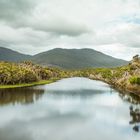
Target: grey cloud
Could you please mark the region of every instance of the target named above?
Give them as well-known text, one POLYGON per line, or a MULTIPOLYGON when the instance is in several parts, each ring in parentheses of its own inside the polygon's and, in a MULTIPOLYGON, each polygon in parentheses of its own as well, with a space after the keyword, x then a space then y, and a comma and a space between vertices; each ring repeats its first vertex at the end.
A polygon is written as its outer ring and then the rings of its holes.
POLYGON ((32 0, 0 0, 0 20, 5 20, 9 22, 14 21, 12 20, 17 20, 17 18, 21 18, 30 12, 30 9, 31 11, 34 4, 32 0))
POLYGON ((120 44, 124 45, 128 47, 136 48, 140 48, 140 26, 139 24, 131 23, 125 23, 119 22, 121 23, 117 23, 113 28, 111 27, 105 27, 109 29, 106 30, 106 29, 103 30, 105 31, 99 34, 98 33, 97 31, 97 35, 95 35, 93 41, 91 42, 95 45, 103 45, 116 44, 120 44))
POLYGON ((72 22, 70 22, 64 19, 58 18, 57 19, 51 20, 49 20, 45 23, 46 22, 42 23, 38 23, 31 26, 33 28, 36 30, 39 30, 48 32, 53 33, 57 35, 61 35, 76 36, 86 33, 91 32, 85 25, 79 24, 72 22))
MULTIPOLYGON (((39 2, 35 2, 32 0, 13 0, 15 1, 7 0, 0 0, 0 21, 6 23, 6 24, 15 28, 25 28, 29 27, 35 30, 40 30, 40 31, 53 33, 57 35, 61 35, 76 36, 89 32, 89 30, 86 25, 85 25, 81 23, 75 23, 74 21, 70 20, 68 20, 64 17, 60 17, 60 16, 55 14, 50 16, 50 11, 48 11, 44 14, 45 13, 41 13, 45 15, 45 18, 43 18, 41 14, 35 9, 39 4, 39 2)), ((43 1, 45 2, 44 5, 48 4, 46 2, 48 1, 43 1)))
POLYGON ((126 45, 126 46, 136 48, 140 48, 140 25, 136 24, 131 24, 127 26, 129 27, 123 30, 119 32, 121 33, 118 33, 118 35, 116 35, 116 41, 126 45))

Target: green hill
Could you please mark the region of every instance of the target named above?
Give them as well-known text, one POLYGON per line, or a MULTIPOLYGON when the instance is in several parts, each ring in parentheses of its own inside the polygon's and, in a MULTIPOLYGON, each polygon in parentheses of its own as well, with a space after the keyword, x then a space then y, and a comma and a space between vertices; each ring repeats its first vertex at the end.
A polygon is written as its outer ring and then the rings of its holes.
POLYGON ((40 64, 46 66, 53 66, 66 69, 79 69, 95 67, 114 67, 124 65, 128 63, 129 62, 119 59, 117 59, 99 52, 92 49, 64 49, 58 48, 41 53, 38 54, 33 56, 22 54, 20 53, 6 48, 0 47, 0 61, 21 62, 20 61, 28 60, 32 60, 35 63, 40 64))
POLYGON ((59 67, 67 69, 78 69, 94 67, 114 67, 123 65, 128 63, 128 62, 123 60, 114 58, 110 56, 104 54, 100 52, 96 51, 92 49, 65 49, 58 48, 45 52, 41 53, 34 56, 33 57, 33 61, 39 64, 46 65, 56 66, 59 67))
POLYGON ((22 54, 18 52, 14 51, 13 50, 1 47, 0 48, 0 61, 6 61, 15 62, 19 62, 24 60, 28 60, 31 59, 31 56, 29 55, 22 54))

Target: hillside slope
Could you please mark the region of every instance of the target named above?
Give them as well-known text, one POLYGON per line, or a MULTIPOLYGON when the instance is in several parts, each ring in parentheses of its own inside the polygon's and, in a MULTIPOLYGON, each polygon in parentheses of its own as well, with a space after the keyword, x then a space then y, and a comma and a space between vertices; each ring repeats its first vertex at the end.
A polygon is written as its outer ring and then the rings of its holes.
POLYGON ((80 69, 94 67, 114 67, 123 65, 128 63, 128 62, 123 60, 114 58, 110 56, 104 54, 100 52, 96 51, 92 49, 63 49, 58 48, 45 52, 41 53, 34 56, 33 57, 33 61, 39 64, 46 65, 56 66, 59 67, 67 69, 80 69))
POLYGON ((25 60, 30 60, 31 58, 31 56, 29 55, 22 54, 17 52, 10 49, 5 48, 1 47, 0 48, 0 61, 4 61, 17 62, 25 60))
POLYGON ((124 65, 128 63, 128 62, 123 60, 114 58, 110 56, 104 54, 100 52, 90 49, 64 49, 58 48, 48 51, 32 56, 23 54, 6 48, 0 47, 0 61, 21 62, 20 61, 28 60, 32 60, 35 63, 47 66, 55 66, 60 68, 69 69, 79 69, 95 67, 114 67, 124 65))

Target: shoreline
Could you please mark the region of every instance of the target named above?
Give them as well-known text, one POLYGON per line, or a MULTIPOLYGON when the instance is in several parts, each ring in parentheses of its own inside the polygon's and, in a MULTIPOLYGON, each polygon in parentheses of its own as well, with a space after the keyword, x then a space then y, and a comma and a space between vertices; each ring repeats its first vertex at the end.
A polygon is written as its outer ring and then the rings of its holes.
MULTIPOLYGON (((58 79, 54 79, 44 80, 39 81, 30 83, 17 84, 13 85, 0 85, 0 89, 6 89, 21 88, 33 87, 35 86, 44 85, 56 82, 57 81, 61 79, 59 77, 58 79)), ((132 90, 133 88, 130 90, 126 85, 124 89, 124 86, 122 89, 121 85, 120 85, 116 83, 111 83, 111 82, 101 78, 102 79, 90 77, 84 77, 82 78, 87 78, 93 80, 101 81, 107 84, 113 88, 119 91, 119 92, 126 93, 130 93, 140 96, 140 92, 139 91, 137 92, 135 88, 136 85, 132 86, 134 87, 134 90, 132 90)))
MULTIPOLYGON (((112 88, 118 91, 119 92, 123 93, 124 94, 129 94, 127 93, 134 94, 140 97, 140 91, 137 92, 135 88, 136 85, 132 86, 135 87, 130 90, 127 86, 126 84, 125 88, 120 85, 116 83, 111 83, 113 82, 109 81, 106 79, 100 78, 102 79, 90 77, 84 77, 82 78, 87 78, 91 80, 95 80, 103 82, 107 84, 112 88)), ((3 89, 8 89, 21 88, 25 88, 37 86, 42 85, 50 84, 55 82, 61 79, 59 78, 55 79, 43 80, 37 82, 27 83, 22 84, 10 85, 0 85, 0 90, 3 89)), ((67 78, 69 78, 68 76, 67 78)))
POLYGON ((113 88, 114 89, 120 92, 126 94, 124 93, 128 94, 126 93, 134 94, 138 96, 140 96, 140 86, 136 85, 127 85, 123 86, 115 82, 113 84, 112 82, 102 78, 101 79, 97 78, 94 78, 86 77, 92 80, 102 81, 103 82, 107 84, 113 88))
POLYGON ((51 79, 49 80, 43 80, 35 82, 30 83, 26 83, 13 85, 0 85, 0 89, 7 89, 20 88, 24 88, 36 86, 49 84, 57 81, 61 79, 51 79))

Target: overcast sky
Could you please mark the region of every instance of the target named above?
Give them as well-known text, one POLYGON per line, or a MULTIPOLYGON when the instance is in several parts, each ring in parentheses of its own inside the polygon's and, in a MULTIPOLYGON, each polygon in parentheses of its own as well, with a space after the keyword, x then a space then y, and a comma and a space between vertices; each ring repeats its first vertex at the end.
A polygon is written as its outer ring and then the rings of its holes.
POLYGON ((103 52, 112 56, 125 59, 130 60, 132 56, 136 54, 140 54, 140 0, 0 0, 0 46, 9 48, 23 53, 30 54, 34 54, 55 48, 91 48, 103 52))

